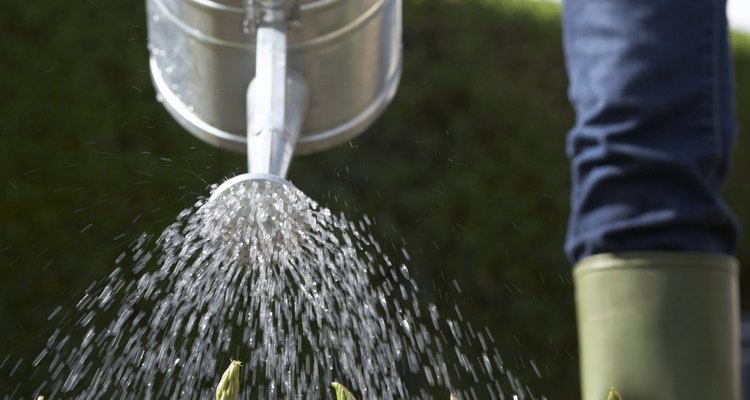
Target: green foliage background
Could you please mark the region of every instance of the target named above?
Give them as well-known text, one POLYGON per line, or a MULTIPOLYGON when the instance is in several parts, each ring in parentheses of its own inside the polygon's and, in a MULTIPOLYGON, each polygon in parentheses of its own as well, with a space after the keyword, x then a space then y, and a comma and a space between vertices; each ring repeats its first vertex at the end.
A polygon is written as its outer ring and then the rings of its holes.
MULTIPOLYGON (((382 118, 363 135, 347 145, 295 160, 289 178, 308 195, 355 220, 365 214, 377 220, 376 233, 396 259, 404 259, 399 249, 405 241, 426 301, 457 302, 463 314, 476 327, 488 325, 502 354, 534 391, 559 399, 577 399, 576 339, 569 266, 561 252, 568 205, 568 170, 563 139, 574 118, 567 102, 558 6, 545 3, 492 0, 405 0, 404 41, 405 68, 397 97, 382 118), (543 377, 538 378, 528 360, 534 360, 543 377)), ((148 77, 144 4, 127 0, 92 0, 77 2, 4 0, 0 17, 0 365, 8 353, 12 357, 0 369, 0 396, 23 384, 29 368, 23 363, 12 380, 6 377, 16 358, 31 360, 42 347, 52 325, 46 318, 59 304, 66 310, 92 281, 103 278, 115 267, 115 258, 142 232, 158 233, 183 209, 208 193, 207 186, 242 171, 244 158, 215 150, 182 131, 157 102, 148 77)), ((750 38, 735 34, 738 111, 742 124, 727 198, 746 225, 750 227, 750 191, 746 185, 750 167, 750 38)), ((740 260, 750 265, 750 246, 742 246, 740 260)), ((743 289, 743 305, 750 307, 750 291, 743 289)))

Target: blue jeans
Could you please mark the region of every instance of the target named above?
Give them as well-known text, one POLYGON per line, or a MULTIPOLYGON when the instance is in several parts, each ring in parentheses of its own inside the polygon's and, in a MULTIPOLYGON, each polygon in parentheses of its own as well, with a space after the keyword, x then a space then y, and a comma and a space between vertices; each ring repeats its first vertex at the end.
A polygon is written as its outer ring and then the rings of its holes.
POLYGON ((565 251, 572 263, 596 253, 643 250, 691 251, 733 254, 738 244, 739 227, 735 218, 720 197, 720 190, 727 174, 736 132, 733 97, 733 81, 724 0, 563 0, 564 47, 569 78, 569 96, 577 114, 576 123, 568 135, 567 151, 571 161, 572 177, 571 212, 565 251))

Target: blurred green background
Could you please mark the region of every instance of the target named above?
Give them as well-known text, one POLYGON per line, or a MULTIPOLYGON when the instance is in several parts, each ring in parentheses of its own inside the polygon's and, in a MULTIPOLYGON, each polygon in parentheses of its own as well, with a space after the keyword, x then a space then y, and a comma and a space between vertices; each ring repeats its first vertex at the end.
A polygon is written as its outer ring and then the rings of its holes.
MULTIPOLYGON (((559 7, 548 3, 490 0, 405 0, 404 69, 401 86, 393 104, 373 127, 349 144, 319 154, 296 158, 289 175, 295 184, 313 198, 355 220, 365 214, 377 219, 376 234, 397 259, 404 240, 426 302, 446 295, 475 326, 488 325, 503 356, 534 392, 556 399, 575 399, 578 395, 576 344, 570 268, 561 251, 568 206, 568 171, 563 139, 574 118, 566 97, 566 79, 561 49, 559 7), (525 360, 534 360, 543 375, 539 379, 525 360)), ((0 14, 0 366, 0 396, 8 393, 30 372, 24 362, 13 379, 6 377, 18 358, 33 359, 51 331, 46 317, 59 305, 70 307, 90 283, 107 275, 115 266, 114 260, 141 232, 157 233, 173 221, 178 212, 208 193, 207 186, 242 171, 244 159, 206 146, 179 127, 156 100, 148 75, 144 5, 130 0, 91 0, 75 2, 4 0, 0 14)), ((742 127, 726 196, 746 226, 750 226, 750 151, 750 38, 734 34, 738 108, 742 127)), ((750 310, 750 279, 744 276, 743 309, 750 310)), ((740 261, 750 266, 750 246, 742 246, 740 261)))

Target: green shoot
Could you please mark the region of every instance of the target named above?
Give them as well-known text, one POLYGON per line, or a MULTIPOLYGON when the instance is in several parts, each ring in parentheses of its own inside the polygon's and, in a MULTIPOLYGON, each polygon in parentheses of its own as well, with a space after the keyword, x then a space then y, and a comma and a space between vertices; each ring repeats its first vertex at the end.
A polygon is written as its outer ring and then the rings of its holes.
POLYGON ((222 376, 221 380, 216 389, 216 400, 237 400, 239 389, 239 380, 240 367, 243 365, 238 361, 232 360, 230 365, 222 376))
POLYGON ((347 388, 340 384, 336 382, 333 382, 332 385, 336 393, 337 400, 356 400, 356 399, 353 395, 347 388))
POLYGON ((616 388, 612 387, 609 393, 607 400, 622 400, 622 399, 619 393, 616 388))

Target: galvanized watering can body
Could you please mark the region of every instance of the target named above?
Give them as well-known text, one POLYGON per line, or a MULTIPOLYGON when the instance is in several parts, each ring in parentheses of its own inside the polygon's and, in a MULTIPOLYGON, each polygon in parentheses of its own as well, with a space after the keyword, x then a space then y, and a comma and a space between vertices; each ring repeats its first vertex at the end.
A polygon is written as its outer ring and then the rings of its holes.
MULTIPOLYGON (((310 99, 295 153, 307 153, 322 150, 350 139, 363 131, 380 115, 395 94, 401 70, 401 0, 301 0, 296 27, 289 32, 288 67, 303 76, 310 88, 310 99)), ((148 23, 151 75, 160 100, 179 123, 196 136, 217 147, 245 153, 247 121, 246 93, 249 83, 255 75, 255 32, 246 28, 246 0, 147 0, 148 23)))

